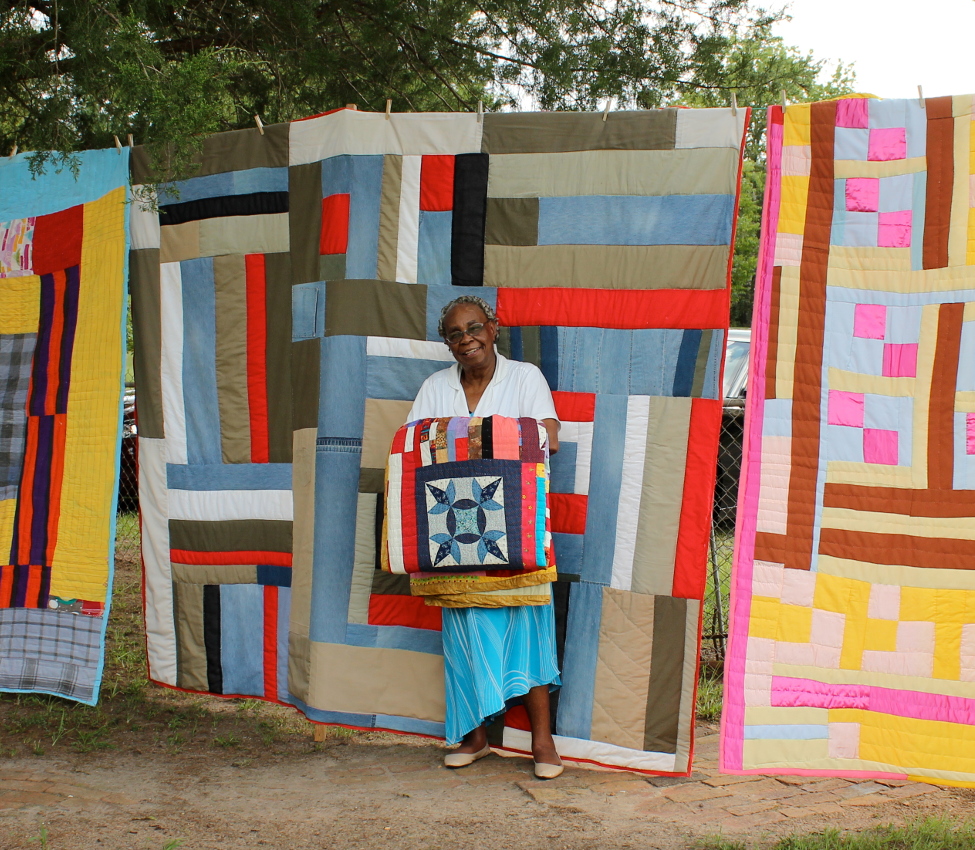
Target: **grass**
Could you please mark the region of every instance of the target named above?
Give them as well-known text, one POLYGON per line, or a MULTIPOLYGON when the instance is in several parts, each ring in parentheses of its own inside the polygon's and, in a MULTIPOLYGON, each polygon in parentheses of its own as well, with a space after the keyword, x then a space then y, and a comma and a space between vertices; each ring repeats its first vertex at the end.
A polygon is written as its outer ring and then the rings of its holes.
MULTIPOLYGON (((795 834, 778 840, 773 843, 760 845, 770 850, 971 850, 975 845, 975 821, 957 822, 941 818, 934 818, 914 822, 903 826, 891 825, 878 826, 858 833, 843 833, 833 829, 802 835, 795 834)), ((699 850, 746 850, 750 846, 742 841, 719 838, 707 839, 699 845, 699 850)))
POLYGON ((701 721, 716 722, 720 719, 723 691, 723 677, 721 668, 702 663, 699 674, 696 707, 697 718, 701 721))
MULTIPOLYGON (((138 515, 122 512, 117 521, 116 568, 112 604, 106 637, 106 659, 100 699, 96 706, 86 706, 57 697, 38 694, 0 694, 0 758, 68 754, 94 754, 115 750, 147 755, 154 753, 224 753, 241 764, 258 755, 320 752, 322 746, 311 741, 312 725, 294 710, 255 699, 228 699, 174 691, 148 682, 142 607, 138 515)), ((708 664, 702 665, 698 694, 698 716, 704 721, 716 721, 720 714, 722 686, 720 672, 708 664)), ((329 728, 330 739, 347 740, 360 733, 344 729, 329 728)))
MULTIPOLYGON (((0 757, 26 757, 75 753, 88 754, 117 750, 147 755, 154 753, 227 753, 229 757, 317 752, 321 747, 311 740, 312 725, 292 709, 258 700, 227 699, 181 692, 151 684, 147 679, 144 620, 142 613, 138 515, 131 513, 120 513, 117 519, 116 568, 112 603, 106 636, 105 670, 98 705, 86 706, 57 697, 38 694, 0 694, 0 757)), ((329 729, 330 738, 347 739, 356 733, 329 729)))

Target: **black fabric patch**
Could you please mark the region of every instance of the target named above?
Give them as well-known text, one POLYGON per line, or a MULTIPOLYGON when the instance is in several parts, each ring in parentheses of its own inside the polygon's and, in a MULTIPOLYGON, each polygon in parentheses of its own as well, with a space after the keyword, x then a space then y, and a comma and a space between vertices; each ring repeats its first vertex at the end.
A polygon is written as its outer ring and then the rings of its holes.
POLYGON ((382 572, 381 558, 382 544, 382 535, 384 522, 385 508, 385 496, 383 492, 376 495, 376 504, 374 530, 374 540, 375 566, 376 570, 382 572))
POLYGON ((493 459, 493 421, 491 417, 487 417, 482 420, 481 436, 482 448, 482 459, 493 459))
MULTIPOLYGON (((558 580, 550 585, 551 589, 554 611, 557 660, 559 671, 563 671, 563 665, 569 605, 570 587, 570 581, 565 581, 561 575, 558 580)), ((550 706, 551 726, 553 733, 558 734, 557 718, 561 688, 550 693, 550 706)))
POLYGON ((207 667, 208 690, 212 693, 223 694, 221 651, 221 626, 220 585, 205 585, 203 589, 203 609, 204 639, 207 667))
POLYGON ((221 217, 284 213, 289 212, 289 192, 259 192, 248 194, 223 196, 178 203, 160 205, 160 224, 164 226, 180 224, 192 221, 221 217))
POLYGON ((452 284, 456 286, 483 286, 484 267, 485 221, 486 213, 489 158, 487 154, 459 154, 455 158, 453 212, 452 221, 451 264, 452 284))

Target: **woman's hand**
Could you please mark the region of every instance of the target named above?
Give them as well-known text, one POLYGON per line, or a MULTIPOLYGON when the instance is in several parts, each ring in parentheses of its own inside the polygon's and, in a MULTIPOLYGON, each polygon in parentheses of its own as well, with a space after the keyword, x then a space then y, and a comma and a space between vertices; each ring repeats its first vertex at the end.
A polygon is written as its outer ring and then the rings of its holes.
POLYGON ((558 452, 559 446, 558 432, 559 430, 559 422, 555 419, 550 418, 542 420, 547 432, 549 447, 549 453, 552 455, 558 452))

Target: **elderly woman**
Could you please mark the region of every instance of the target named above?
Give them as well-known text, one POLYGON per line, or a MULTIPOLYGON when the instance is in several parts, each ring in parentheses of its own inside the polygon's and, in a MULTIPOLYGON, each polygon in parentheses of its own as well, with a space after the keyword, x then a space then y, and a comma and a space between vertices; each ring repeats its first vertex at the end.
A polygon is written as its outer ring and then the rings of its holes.
MULTIPOLYGON (((462 743, 444 758, 446 767, 464 767, 489 753, 485 723, 503 713, 508 702, 522 696, 530 720, 536 777, 553 778, 563 772, 550 729, 549 690, 561 684, 556 658, 554 616, 550 591, 536 597, 540 604, 505 606, 504 587, 483 594, 499 593, 498 607, 447 607, 451 602, 428 598, 428 603, 443 605, 443 634, 446 704, 446 735, 448 743, 462 743)), ((538 368, 531 364, 506 359, 494 349, 499 327, 492 306, 477 296, 461 296, 445 306, 440 317, 439 332, 458 364, 430 376, 422 385, 407 420, 455 416, 479 416, 530 417, 545 423, 551 453, 558 450, 558 421, 550 389, 538 368)))

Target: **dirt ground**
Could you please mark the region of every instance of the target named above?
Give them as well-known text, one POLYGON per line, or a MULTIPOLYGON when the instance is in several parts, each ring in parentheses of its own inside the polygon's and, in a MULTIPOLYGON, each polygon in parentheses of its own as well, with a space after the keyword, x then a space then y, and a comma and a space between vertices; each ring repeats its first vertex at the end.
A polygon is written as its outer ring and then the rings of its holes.
POLYGON ((0 760, 0 848, 175 850, 179 848, 422 848, 450 850, 469 848, 658 848, 668 850, 700 847, 703 839, 721 834, 756 847, 787 834, 834 828, 856 830, 880 823, 900 823, 922 815, 969 818, 975 793, 912 783, 850 782, 846 780, 720 776, 716 769, 717 730, 702 726, 698 770, 689 780, 652 779, 624 773, 570 768, 557 781, 535 781, 529 760, 493 755, 459 772, 441 767, 442 746, 423 739, 379 734, 330 737, 317 746, 305 739, 303 751, 239 753, 233 747, 171 754, 113 750, 0 760))
POLYGON ((684 780, 571 767, 554 782, 535 781, 529 760, 492 755, 463 770, 449 771, 442 766, 443 746, 428 739, 331 729, 323 743, 313 742, 311 725, 292 709, 251 700, 229 700, 174 691, 147 682, 137 547, 118 561, 107 640, 105 676, 98 705, 91 708, 48 696, 0 694, 0 850, 166 850, 206 848, 367 848, 464 850, 468 848, 628 848, 672 850, 701 847, 706 836, 722 835, 756 847, 787 834, 834 828, 853 830, 935 814, 964 820, 972 815, 975 792, 906 782, 885 783, 809 777, 731 777, 717 774, 718 724, 699 723, 694 776, 684 780))

